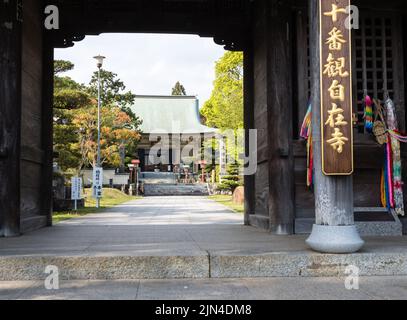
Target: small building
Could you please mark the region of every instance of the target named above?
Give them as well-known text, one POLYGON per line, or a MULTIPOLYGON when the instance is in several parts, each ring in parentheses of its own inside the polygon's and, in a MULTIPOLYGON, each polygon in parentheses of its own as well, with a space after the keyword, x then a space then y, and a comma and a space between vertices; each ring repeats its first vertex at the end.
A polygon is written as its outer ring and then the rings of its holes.
MULTIPOLYGON (((121 173, 116 169, 104 169, 103 172, 103 186, 107 186, 120 188, 124 185, 128 185, 130 177, 130 173, 121 173)), ((82 171, 83 173, 83 183, 85 187, 92 187, 93 171, 92 169, 86 169, 82 171)))
POLYGON ((197 172, 199 168, 197 156, 192 149, 188 151, 182 152, 187 145, 196 146, 195 150, 200 150, 203 140, 213 138, 217 130, 206 126, 201 123, 199 108, 199 101, 196 96, 164 96, 140 95, 135 97, 135 102, 131 109, 142 121, 141 127, 142 137, 138 147, 138 155, 140 162, 141 171, 145 172, 153 171, 172 172, 175 166, 179 166, 189 165, 193 172, 197 172))

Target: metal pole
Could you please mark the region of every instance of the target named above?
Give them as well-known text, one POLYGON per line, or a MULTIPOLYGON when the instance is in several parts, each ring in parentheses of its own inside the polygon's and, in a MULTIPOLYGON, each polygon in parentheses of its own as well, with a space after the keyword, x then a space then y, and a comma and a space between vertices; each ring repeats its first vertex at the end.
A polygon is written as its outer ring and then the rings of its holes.
MULTIPOLYGON (((99 169, 101 162, 101 148, 100 144, 101 134, 101 99, 100 94, 101 96, 100 77, 101 69, 99 66, 98 71, 98 122, 97 126, 98 126, 97 132, 98 130, 97 143, 97 166, 99 169)), ((96 207, 99 208, 100 206, 100 199, 101 198, 97 197, 96 202, 96 207)), ((103 177, 102 180, 103 182, 103 177)))
POLYGON ((139 189, 138 191, 139 187, 139 182, 138 169, 138 165, 136 168, 136 196, 139 196, 139 189))

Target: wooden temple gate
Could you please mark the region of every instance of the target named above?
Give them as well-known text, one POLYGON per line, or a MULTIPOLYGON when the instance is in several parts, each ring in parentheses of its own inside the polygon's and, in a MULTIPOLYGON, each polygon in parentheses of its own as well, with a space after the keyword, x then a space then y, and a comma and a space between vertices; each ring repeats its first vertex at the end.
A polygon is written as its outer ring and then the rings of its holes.
MULTIPOLYGON (((247 129, 258 129, 257 155, 258 169, 255 175, 245 177, 245 223, 267 229, 276 234, 289 234, 309 231, 315 216, 314 193, 306 185, 306 144, 299 136, 299 131, 310 100, 313 84, 319 71, 314 59, 317 15, 312 10, 318 0, 130 0, 7 0, 0 3, 0 236, 15 236, 28 231, 52 224, 52 137, 53 49, 71 46, 86 36, 109 32, 179 33, 213 37, 215 42, 229 50, 244 51, 245 83, 244 121, 247 129), (48 4, 59 8, 59 29, 49 30, 44 29, 45 8, 48 4)), ((343 200, 358 208, 355 219, 388 220, 390 215, 380 213, 380 176, 383 163, 383 150, 370 135, 365 134, 363 120, 364 109, 363 96, 365 89, 374 97, 381 98, 387 90, 396 105, 400 129, 406 129, 405 104, 406 80, 407 11, 403 0, 374 1, 370 0, 356 0, 351 2, 360 9, 360 29, 353 31, 353 62, 354 148, 355 172, 346 185, 351 188, 351 196, 343 200)), ((407 174, 406 155, 403 151, 403 174, 407 174)))

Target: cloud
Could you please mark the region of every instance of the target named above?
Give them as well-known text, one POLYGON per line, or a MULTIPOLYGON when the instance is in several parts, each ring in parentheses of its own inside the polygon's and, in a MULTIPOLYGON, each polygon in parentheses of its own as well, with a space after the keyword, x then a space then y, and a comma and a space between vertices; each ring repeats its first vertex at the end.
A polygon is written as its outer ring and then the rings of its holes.
POLYGON ((147 94, 168 95, 176 81, 180 81, 185 86, 187 93, 192 95, 198 94, 201 105, 210 97, 214 75, 214 64, 224 53, 223 48, 215 44, 211 38, 202 38, 192 35, 134 34, 103 34, 99 36, 89 36, 71 48, 55 50, 55 58, 69 60, 75 64, 75 69, 67 74, 77 81, 83 83, 88 83, 92 74, 96 69, 95 61, 91 58, 99 53, 107 57, 104 67, 109 70, 115 72, 130 90, 137 94, 147 94))

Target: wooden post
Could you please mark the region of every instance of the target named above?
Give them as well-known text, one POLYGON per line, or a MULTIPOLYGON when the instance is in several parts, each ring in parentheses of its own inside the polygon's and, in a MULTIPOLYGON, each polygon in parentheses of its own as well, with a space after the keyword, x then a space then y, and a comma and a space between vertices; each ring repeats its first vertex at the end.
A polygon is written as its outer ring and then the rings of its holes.
POLYGON ((43 38, 43 71, 42 75, 43 79, 42 90, 43 90, 42 113, 42 146, 44 157, 42 171, 42 204, 41 213, 47 217, 47 226, 52 226, 52 189, 53 167, 53 94, 54 72, 54 49, 52 46, 50 37, 46 36, 46 31, 43 38))
MULTIPOLYGON (((254 77, 253 54, 252 45, 249 41, 244 53, 244 115, 245 137, 245 153, 246 157, 250 156, 249 149, 258 146, 250 146, 249 130, 254 128, 254 77)), ((255 213, 255 175, 244 175, 244 204, 245 208, 244 221, 244 225, 249 225, 249 216, 255 213)))
MULTIPOLYGON (((320 48, 319 43, 320 39, 319 0, 309 0, 310 38, 311 80, 312 125, 313 152, 314 162, 314 178, 315 208, 316 224, 310 237, 307 242, 316 250, 327 252, 351 252, 359 250, 363 243, 360 239, 354 227, 353 196, 353 187, 352 176, 327 176, 323 174, 322 169, 321 127, 320 68, 320 48), (355 243, 351 250, 344 248, 329 248, 330 243, 329 230, 324 234, 318 234, 318 226, 336 227, 343 226, 350 226, 352 229, 350 236, 354 236, 354 239, 350 239, 348 234, 343 238, 336 238, 344 245, 348 244, 347 242, 355 243), (319 249, 312 245, 315 239, 328 246, 326 248, 319 249)), ((335 233, 330 234, 335 238, 335 233)), ((331 245, 335 247, 336 243, 331 245)))
POLYGON ((268 9, 267 44, 268 48, 267 67, 267 97, 268 119, 269 173, 269 203, 270 229, 271 233, 284 235, 293 233, 294 217, 294 178, 293 135, 293 123, 292 82, 290 65, 292 65, 291 53, 290 28, 291 13, 288 3, 274 0, 268 2, 268 9))
POLYGON ((22 36, 21 22, 19 20, 20 10, 19 6, 20 2, 16 0, 11 0, 7 1, 0 1, 0 114, 0 236, 18 236, 20 233, 20 166, 21 124, 21 84, 22 36))

